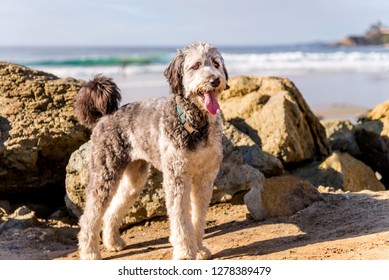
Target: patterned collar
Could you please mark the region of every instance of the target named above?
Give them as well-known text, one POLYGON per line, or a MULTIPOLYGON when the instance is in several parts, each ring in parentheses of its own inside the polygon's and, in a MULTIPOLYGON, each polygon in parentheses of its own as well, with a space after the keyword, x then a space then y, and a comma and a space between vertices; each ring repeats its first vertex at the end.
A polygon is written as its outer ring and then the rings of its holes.
POLYGON ((177 96, 176 101, 176 108, 180 122, 189 133, 191 136, 196 137, 202 137, 207 131, 208 127, 208 123, 207 122, 204 126, 197 129, 191 126, 187 120, 187 117, 185 112, 181 105, 179 103, 179 99, 177 96))

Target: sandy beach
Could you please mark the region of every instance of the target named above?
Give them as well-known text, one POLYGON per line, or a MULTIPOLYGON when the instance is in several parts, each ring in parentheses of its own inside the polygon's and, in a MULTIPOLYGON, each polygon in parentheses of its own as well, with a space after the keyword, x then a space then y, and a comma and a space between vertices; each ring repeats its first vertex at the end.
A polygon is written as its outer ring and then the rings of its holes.
MULTIPOLYGON (((290 217, 273 218, 262 222, 253 221, 250 217, 246 207, 241 200, 237 199, 232 203, 214 205, 208 210, 205 243, 213 253, 213 259, 218 260, 355 260, 381 260, 389 258, 389 220, 386 214, 389 210, 389 192, 374 192, 364 191, 357 193, 326 193, 324 201, 318 202, 290 217)), ((77 248, 77 234, 79 230, 75 220, 63 219, 59 221, 54 219, 47 221, 40 219, 40 227, 29 228, 22 230, 14 229, 7 231, 7 235, 1 235, 0 250, 0 259, 48 259, 75 260, 79 259, 77 248)), ((128 245, 122 252, 109 252, 101 246, 103 258, 107 260, 169 260, 172 255, 172 249, 168 240, 169 234, 169 222, 163 218, 144 222, 122 232, 122 237, 128 245)))
MULTIPOLYGON (((212 205, 207 218, 206 242, 212 251, 214 259, 290 259, 309 260, 344 259, 351 260, 362 259, 375 260, 388 258, 388 232, 389 226, 387 217, 388 205, 388 191, 361 191, 354 193, 343 191, 326 190, 322 193, 323 199, 292 215, 285 217, 271 218, 264 221, 254 221, 242 199, 242 193, 237 195, 231 202, 212 205)), ((309 71, 266 71, 250 70, 239 72, 233 66, 229 77, 241 75, 288 77, 292 83, 284 81, 282 91, 288 91, 294 83, 309 107, 300 112, 301 103, 288 113, 291 119, 295 116, 291 112, 299 111, 298 115, 305 119, 310 109, 320 119, 348 119, 355 123, 358 117, 389 98, 389 93, 386 86, 389 76, 386 72, 380 73, 364 73, 344 71, 321 72, 309 71)), ((30 202, 26 203, 32 224, 20 228, 11 224, 21 203, 12 201, 11 205, 5 201, 0 212, 1 224, 7 225, 0 235, 0 259, 78 259, 77 246, 78 221, 63 204, 53 209, 45 209, 45 216, 39 213, 41 206, 30 202)), ((159 64, 158 71, 147 71, 141 67, 135 73, 122 68, 86 67, 79 69, 64 67, 41 67, 59 77, 74 77, 81 80, 63 80, 64 84, 75 83, 71 89, 74 96, 82 83, 98 73, 104 73, 112 77, 121 89, 123 98, 122 104, 138 100, 170 95, 169 88, 162 71, 164 66, 159 64)), ((125 229, 122 234, 128 246, 119 254, 102 250, 104 259, 171 259, 171 247, 168 241, 169 231, 169 221, 165 218, 156 218, 125 229)), ((14 126, 22 130, 26 123, 16 124, 6 122, 19 113, 18 109, 8 109, 2 118, 5 133, 0 136, 8 137, 14 126)), ((56 112, 46 120, 42 120, 30 137, 35 139, 37 131, 46 123, 53 125, 57 124, 56 112)), ((47 169, 42 160, 29 157, 29 167, 39 162, 40 166, 23 170, 34 172, 43 166, 47 169)), ((73 106, 73 97, 55 98, 58 103, 67 100, 66 106, 73 106)), ((265 86, 262 93, 269 91, 271 95, 278 95, 280 87, 272 89, 265 86)), ((47 98, 38 94, 30 95, 28 101, 33 104, 25 107, 35 108, 35 96, 47 98)), ((282 110, 276 114, 283 115, 284 104, 278 103, 273 110, 282 110)), ((57 82, 48 81, 47 91, 58 86, 57 82)), ((20 89, 12 91, 16 100, 20 100, 20 89)), ((29 87, 33 83, 22 76, 21 80, 29 87)), ((10 98, 9 89, 4 87, 4 98, 10 98)), ((296 127, 308 128, 312 123, 301 125, 295 121, 296 127)), ((273 128, 269 131, 285 131, 289 133, 288 129, 273 128)), ((74 117, 69 117, 69 125, 75 125, 74 117)), ((303 143, 308 137, 303 140, 298 138, 293 143, 303 143)), ((293 167, 297 163, 285 164, 285 168, 293 167)), ((69 158, 60 164, 66 167, 69 158)), ((47 152, 54 150, 50 147, 43 148, 47 152)), ((261 123, 268 120, 267 116, 263 116, 261 123)), ((256 145, 252 141, 244 147, 256 145)), ((13 150, 9 150, 10 158, 14 155, 13 150)), ((8 106, 18 104, 11 100, 8 106)), ((60 147, 68 147, 70 143, 67 142, 60 147)), ((20 152, 20 156, 24 161, 25 155, 20 152)), ((294 147, 283 150, 294 151, 294 147)), ((71 114, 72 109, 63 111, 71 114)), ((291 134, 300 136, 299 131, 291 134)), ((41 89, 39 85, 31 90, 41 89)), ((37 157, 42 157, 42 153, 37 153, 37 157)), ((297 104, 297 99, 290 103, 297 104)), ((49 80, 54 77, 48 74, 49 80)), ((79 146, 68 153, 74 152, 79 146)), ((14 162, 20 162, 18 157, 14 162)), ((37 108, 45 111, 44 107, 37 108)), ((59 149, 53 151, 60 153, 59 149)), ((82 139, 83 143, 88 139, 82 139)))

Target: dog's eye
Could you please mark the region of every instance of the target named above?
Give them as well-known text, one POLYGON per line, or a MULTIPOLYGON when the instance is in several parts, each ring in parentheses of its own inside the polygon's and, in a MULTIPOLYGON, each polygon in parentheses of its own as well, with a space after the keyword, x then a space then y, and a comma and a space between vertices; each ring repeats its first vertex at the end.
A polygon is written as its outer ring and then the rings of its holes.
POLYGON ((213 63, 215 67, 215 68, 219 68, 220 66, 220 64, 216 61, 214 59, 213 63))
POLYGON ((196 62, 191 68, 191 69, 196 70, 198 70, 200 68, 201 64, 200 62, 196 62))

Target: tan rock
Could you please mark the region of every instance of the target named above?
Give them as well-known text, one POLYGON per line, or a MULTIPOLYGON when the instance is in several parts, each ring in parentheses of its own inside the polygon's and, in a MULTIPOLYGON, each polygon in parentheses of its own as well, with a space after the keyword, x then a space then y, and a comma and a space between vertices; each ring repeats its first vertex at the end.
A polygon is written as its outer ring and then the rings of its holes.
POLYGON ((294 175, 307 180, 317 187, 321 185, 332 187, 335 189, 340 189, 344 191, 350 191, 357 192, 363 190, 369 190, 376 191, 385 190, 384 185, 377 179, 375 174, 372 169, 361 161, 358 160, 346 153, 335 152, 322 162, 314 162, 289 171, 294 175))
POLYGON ((76 122, 73 110, 73 99, 84 82, 73 79, 60 79, 53 75, 25 67, 4 62, 0 62, 0 176, 0 192, 13 193, 41 189, 46 187, 63 188, 65 175, 65 168, 71 153, 88 139, 88 131, 76 122))
POLYGON ((357 192, 363 190, 381 191, 385 189, 384 185, 377 179, 372 169, 364 164, 364 163, 354 158, 346 153, 334 152, 331 156, 327 158, 324 162, 319 165, 319 169, 325 170, 327 169, 331 169, 340 174, 343 178, 343 190, 348 191, 357 192))
POLYGON ((375 117, 383 119, 381 120, 374 120, 367 118, 362 119, 361 123, 354 125, 346 120, 322 120, 321 122, 325 128, 327 136, 331 145, 332 150, 336 151, 345 152, 369 166, 374 172, 378 172, 382 178, 380 180, 385 186, 389 187, 389 138, 382 133, 386 121, 385 114, 385 110, 379 110, 379 108, 383 106, 378 105, 370 114, 375 117))
MULTIPOLYGON (((224 141, 229 141, 234 148, 238 150, 243 158, 244 162, 249 165, 256 168, 260 171, 267 177, 276 176, 280 175, 284 173, 284 168, 280 160, 274 156, 268 153, 263 151, 248 135, 239 131, 236 127, 229 123, 225 122, 223 131, 224 137, 224 141)), ((224 144, 224 155, 227 151, 226 146, 228 144, 224 144)))
POLYGON ((389 137, 389 100, 378 105, 373 109, 366 115, 367 119, 379 121, 380 122, 376 122, 376 125, 375 129, 379 132, 381 136, 389 137))
POLYGON ((314 186, 308 182, 292 176, 283 176, 270 178, 265 180, 263 190, 261 191, 253 189, 245 195, 244 200, 251 214, 255 220, 260 220, 271 217, 290 216, 318 201, 322 200, 321 195, 314 186))
POLYGON ((382 176, 381 182, 389 189, 389 101, 387 101, 378 105, 364 116, 360 120, 360 124, 356 127, 354 135, 357 143, 361 152, 361 155, 356 157, 364 162, 377 172, 382 176))
POLYGON ((265 151, 277 157, 286 163, 294 163, 303 161, 309 159, 318 159, 329 154, 330 147, 323 127, 314 115, 298 90, 290 80, 279 78, 242 77, 231 78, 229 82, 231 88, 223 93, 220 98, 220 103, 226 120, 234 124, 238 129, 247 134, 265 151))
POLYGON ((262 173, 257 169, 246 163, 239 149, 239 145, 234 141, 238 139, 234 137, 239 133, 234 126, 227 123, 224 126, 222 142, 223 146, 223 159, 220 170, 214 184, 214 188, 212 200, 212 203, 221 202, 227 202, 231 200, 236 193, 249 190, 256 186, 256 187, 261 188, 264 177, 262 173))
POLYGON ((321 124, 325 127, 327 137, 330 143, 332 150, 346 152, 354 156, 354 157, 361 156, 361 152, 355 138, 355 126, 348 120, 321 120, 321 124))

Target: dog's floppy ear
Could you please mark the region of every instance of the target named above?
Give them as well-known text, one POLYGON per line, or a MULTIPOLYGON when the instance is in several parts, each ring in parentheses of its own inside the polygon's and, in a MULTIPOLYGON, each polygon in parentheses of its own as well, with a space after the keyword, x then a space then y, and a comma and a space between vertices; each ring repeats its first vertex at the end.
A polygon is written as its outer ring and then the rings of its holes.
POLYGON ((183 82, 182 84, 183 76, 183 70, 184 54, 180 51, 179 51, 176 56, 170 63, 167 68, 164 72, 164 74, 168 81, 170 85, 171 89, 174 94, 183 95, 184 93, 183 82))
POLYGON ((222 65, 223 71, 225 75, 226 79, 226 86, 225 90, 227 90, 231 87, 228 85, 228 80, 229 78, 227 70, 225 66, 224 60, 222 57, 222 65))

